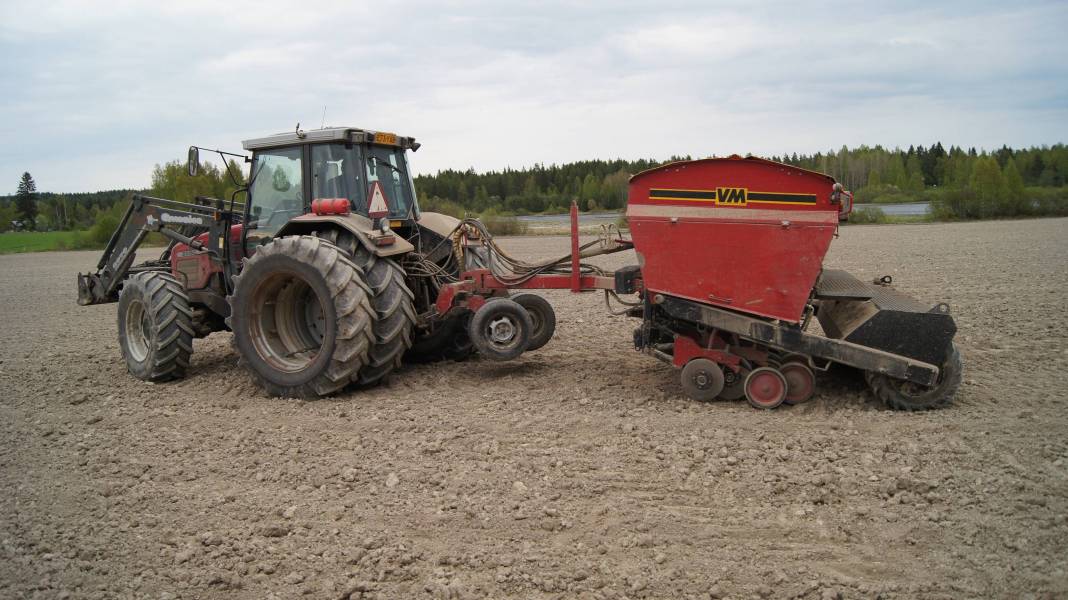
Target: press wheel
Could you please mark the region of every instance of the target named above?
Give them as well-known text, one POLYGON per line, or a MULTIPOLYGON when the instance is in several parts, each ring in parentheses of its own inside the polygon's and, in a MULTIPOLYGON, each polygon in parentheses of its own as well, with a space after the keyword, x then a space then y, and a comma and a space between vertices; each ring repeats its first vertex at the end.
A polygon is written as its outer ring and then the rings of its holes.
POLYGON ((787 396, 788 384, 782 373, 772 367, 760 367, 749 373, 745 380, 744 387, 745 395, 749 403, 756 408, 765 409, 771 409, 781 405, 787 396))

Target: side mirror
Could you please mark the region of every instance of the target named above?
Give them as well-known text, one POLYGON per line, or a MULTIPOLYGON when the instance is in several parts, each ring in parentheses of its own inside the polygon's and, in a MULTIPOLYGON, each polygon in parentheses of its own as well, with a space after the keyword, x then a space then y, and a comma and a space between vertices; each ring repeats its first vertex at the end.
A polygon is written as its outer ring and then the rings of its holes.
POLYGON ((199 149, 195 146, 191 146, 188 151, 188 163, 187 165, 188 173, 191 177, 195 177, 198 173, 199 163, 199 149))

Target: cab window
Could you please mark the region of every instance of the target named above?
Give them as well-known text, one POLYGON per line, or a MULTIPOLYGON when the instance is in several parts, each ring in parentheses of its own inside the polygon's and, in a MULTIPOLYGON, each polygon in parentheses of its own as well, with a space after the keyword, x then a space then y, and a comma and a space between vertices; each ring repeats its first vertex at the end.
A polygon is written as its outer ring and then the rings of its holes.
POLYGON ((302 147, 296 147, 273 149, 256 153, 251 171, 254 177, 250 191, 250 201, 249 238, 269 238, 291 219, 304 213, 305 204, 302 191, 302 147))
MULTIPOLYGON (((377 145, 371 145, 366 148, 367 155, 366 164, 368 187, 374 182, 379 182, 389 205, 389 218, 407 218, 413 204, 411 194, 412 185, 405 158, 404 150, 396 147, 377 145)), ((362 213, 367 214, 367 206, 363 206, 362 213)))
POLYGON ((311 152, 312 199, 333 198, 347 198, 353 206, 361 206, 364 191, 363 170, 358 146, 339 144, 313 144, 311 152))

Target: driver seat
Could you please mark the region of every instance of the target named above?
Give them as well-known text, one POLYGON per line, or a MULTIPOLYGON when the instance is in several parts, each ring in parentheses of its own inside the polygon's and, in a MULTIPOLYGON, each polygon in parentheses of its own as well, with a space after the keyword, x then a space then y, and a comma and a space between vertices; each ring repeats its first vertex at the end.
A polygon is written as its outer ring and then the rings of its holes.
POLYGON ((344 183, 340 175, 340 171, 339 164, 334 162, 324 162, 316 176, 317 190, 316 198, 331 198, 348 197, 342 190, 344 183))

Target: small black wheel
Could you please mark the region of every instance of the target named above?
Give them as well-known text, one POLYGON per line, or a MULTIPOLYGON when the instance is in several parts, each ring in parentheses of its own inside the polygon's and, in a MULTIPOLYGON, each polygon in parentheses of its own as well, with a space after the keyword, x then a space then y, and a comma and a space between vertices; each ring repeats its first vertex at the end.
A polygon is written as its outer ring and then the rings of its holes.
POLYGON ((520 355, 527 349, 533 327, 529 314, 525 308, 512 300, 501 298, 486 303, 474 313, 468 327, 469 336, 475 348, 485 357, 494 360, 502 361, 514 359, 520 355))
POLYGON ((680 381, 683 389, 688 397, 697 401, 710 401, 716 398, 723 390, 725 381, 723 370, 717 363, 705 358, 696 358, 689 361, 681 370, 680 381))
POLYGON ((529 293, 521 293, 510 299, 524 307, 530 316, 533 327, 529 344, 527 351, 537 350, 549 342, 554 334, 556 323, 555 313, 550 303, 541 296, 529 293))
POLYGON ((949 355, 942 367, 935 385, 930 387, 921 386, 907 381, 894 379, 882 374, 865 372, 865 376, 873 393, 892 409, 912 411, 940 408, 950 404, 960 386, 962 378, 962 362, 958 349, 953 344, 949 355))

